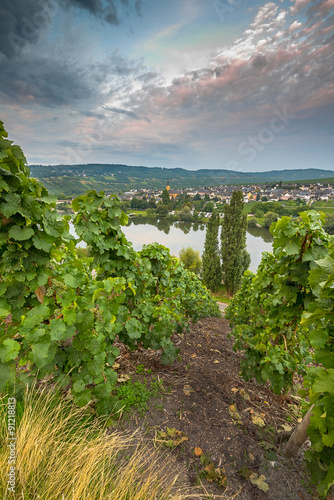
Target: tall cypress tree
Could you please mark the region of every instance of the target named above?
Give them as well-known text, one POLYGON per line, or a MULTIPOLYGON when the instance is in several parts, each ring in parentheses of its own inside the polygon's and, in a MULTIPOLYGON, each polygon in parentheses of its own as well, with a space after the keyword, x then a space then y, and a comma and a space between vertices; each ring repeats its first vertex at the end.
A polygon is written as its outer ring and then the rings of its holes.
POLYGON ((220 257, 219 251, 218 234, 220 222, 219 214, 215 211, 213 211, 209 220, 207 227, 204 250, 202 257, 203 270, 202 274, 203 282, 211 291, 215 292, 220 284, 222 279, 220 257))
POLYGON ((250 262, 250 258, 249 254, 246 250, 246 239, 247 217, 243 212, 244 203, 242 191, 234 191, 230 203, 224 206, 224 216, 222 221, 221 242, 222 272, 223 279, 226 289, 229 294, 234 294, 240 286, 243 273, 249 266, 250 262))

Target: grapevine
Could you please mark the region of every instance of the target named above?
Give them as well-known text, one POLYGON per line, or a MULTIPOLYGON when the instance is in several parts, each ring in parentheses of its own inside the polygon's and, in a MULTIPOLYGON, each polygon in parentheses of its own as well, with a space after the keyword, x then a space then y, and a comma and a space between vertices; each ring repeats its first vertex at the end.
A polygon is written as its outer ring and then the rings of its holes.
POLYGON ((127 216, 120 210, 120 200, 114 196, 106 197, 103 192, 90 191, 72 201, 75 213, 74 224, 78 236, 90 246, 91 259, 78 259, 75 250, 75 240, 69 233, 69 216, 60 218, 55 208, 55 200, 38 181, 30 178, 25 158, 20 148, 7 139, 7 133, 0 121, 0 359, 0 391, 9 390, 34 382, 35 377, 70 387, 75 403, 82 406, 91 402, 98 413, 107 414, 120 407, 113 390, 117 381, 117 373, 112 368, 120 350, 114 345, 117 338, 131 349, 144 348, 162 349, 162 362, 170 363, 178 353, 171 339, 172 333, 185 329, 190 321, 209 315, 220 315, 218 306, 196 275, 187 271, 177 259, 171 257, 168 249, 156 244, 145 246, 141 252, 135 252, 121 230, 121 226, 127 223, 127 216))
POLYGON ((318 492, 325 496, 334 481, 334 326, 333 317, 334 295, 333 291, 334 269, 333 237, 329 236, 323 229, 324 215, 313 211, 301 213, 298 219, 293 221, 291 217, 283 217, 271 225, 271 231, 274 237, 273 253, 264 253, 261 263, 256 274, 246 272, 240 289, 225 312, 230 322, 235 341, 234 350, 243 350, 242 375, 248 381, 253 375, 261 383, 269 381, 272 389, 278 394, 288 392, 292 385, 295 372, 304 375, 304 389, 301 395, 309 397, 311 411, 310 424, 307 430, 312 446, 305 455, 313 479, 318 486, 318 492), (306 368, 312 361, 320 365, 306 368))

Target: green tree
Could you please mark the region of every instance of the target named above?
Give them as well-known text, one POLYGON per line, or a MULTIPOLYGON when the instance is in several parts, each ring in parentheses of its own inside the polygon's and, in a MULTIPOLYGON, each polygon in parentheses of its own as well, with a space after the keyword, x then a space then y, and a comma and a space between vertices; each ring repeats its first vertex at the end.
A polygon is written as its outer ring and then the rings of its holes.
POLYGON ((258 223, 256 217, 252 216, 247 219, 247 223, 249 228, 254 228, 258 226, 258 223))
POLYGON ((214 203, 210 201, 205 204, 204 209, 207 213, 208 212, 212 213, 214 209, 214 203))
POLYGON ((221 265, 220 261, 219 248, 218 235, 220 222, 219 215, 215 210, 211 215, 207 227, 204 250, 202 257, 203 265, 203 271, 202 276, 204 284, 212 291, 215 292, 220 284, 222 280, 221 265))
POLYGON ((167 216, 168 214, 168 209, 165 205, 161 204, 158 204, 156 211, 157 215, 162 216, 167 216))
POLYGON ((156 207, 156 200, 154 198, 150 198, 149 202, 148 203, 148 208, 155 209, 156 207))
POLYGON ((169 194, 167 189, 164 189, 162 193, 162 202, 164 205, 168 205, 170 203, 170 199, 169 194))
POLYGON ((264 216, 264 227, 269 228, 274 221, 276 222, 278 219, 278 215, 274 212, 267 212, 264 216))
POLYGON ((179 252, 179 257, 181 261, 187 269, 193 272, 198 275, 201 271, 202 267, 202 263, 199 251, 195 251, 192 247, 188 247, 186 248, 182 248, 179 252))
POLYGON ((186 205, 185 207, 180 210, 178 214, 181 220, 189 222, 192 218, 192 213, 190 207, 186 205))
POLYGON ((246 240, 247 218, 246 214, 243 214, 244 201, 243 200, 243 195, 241 191, 234 191, 230 203, 224 206, 224 216, 222 221, 221 242, 222 270, 223 279, 228 293, 233 294, 237 291, 240 286, 242 276, 249 266, 250 262, 250 257, 246 249, 246 240))

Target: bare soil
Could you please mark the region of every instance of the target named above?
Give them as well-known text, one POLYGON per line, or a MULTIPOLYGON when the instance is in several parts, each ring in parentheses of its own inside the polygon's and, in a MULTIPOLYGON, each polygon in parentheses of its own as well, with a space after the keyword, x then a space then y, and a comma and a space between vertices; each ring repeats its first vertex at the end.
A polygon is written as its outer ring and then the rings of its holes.
POLYGON ((180 357, 170 366, 161 365, 159 352, 148 350, 128 351, 124 345, 119 358, 119 375, 130 375, 132 381, 139 380, 148 383, 155 378, 163 383, 164 391, 159 399, 150 399, 146 416, 140 416, 135 412, 119 421, 118 429, 130 431, 137 429, 148 441, 164 448, 169 455, 174 473, 180 472, 183 487, 201 486, 201 492, 206 491, 211 497, 202 493, 197 498, 212 498, 248 500, 258 499, 289 500, 309 500, 318 498, 314 487, 310 485, 310 478, 303 459, 304 447, 293 460, 285 458, 282 453, 279 433, 285 429, 282 425, 296 426, 298 417, 298 402, 295 398, 274 395, 269 389, 253 380, 246 382, 239 376, 242 354, 232 351, 233 341, 227 337, 229 330, 228 322, 223 318, 205 318, 192 326, 190 332, 173 337, 174 342, 180 349, 180 357), (269 487, 267 493, 252 483, 253 473, 265 477, 264 481, 269 487), (168 428, 178 432, 170 449, 166 446, 169 436, 164 440, 159 432, 167 432, 168 428), (143 365, 140 370, 138 375, 138 365, 143 365))

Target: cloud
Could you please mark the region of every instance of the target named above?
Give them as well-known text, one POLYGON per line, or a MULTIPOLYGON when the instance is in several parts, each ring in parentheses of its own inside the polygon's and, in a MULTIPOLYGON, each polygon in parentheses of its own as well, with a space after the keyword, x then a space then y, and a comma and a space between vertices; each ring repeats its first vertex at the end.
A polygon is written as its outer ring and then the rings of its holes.
MULTIPOLYGON (((15 57, 24 49, 26 45, 36 44, 40 39, 43 32, 49 26, 51 21, 60 9, 73 9, 85 11, 104 22, 111 25, 117 25, 121 24, 120 9, 116 4, 116 0, 49 0, 31 0, 27 1, 23 0, 2 0, 0 23, 0 53, 4 54, 8 59, 15 57)), ((122 0, 121 4, 121 8, 134 8, 138 16, 141 16, 141 0, 136 0, 134 7, 129 6, 128 0, 122 0)))
POLYGON ((156 73, 148 71, 141 60, 124 57, 116 50, 104 60, 87 63, 83 62, 77 62, 69 50, 66 58, 63 52, 55 52, 52 58, 48 47, 44 52, 36 53, 32 51, 26 53, 24 57, 8 60, 0 55, 0 99, 4 102, 18 102, 22 105, 37 105, 45 107, 67 106, 76 109, 86 109, 90 106, 94 112, 95 108, 104 103, 112 96, 118 99, 134 91, 135 86, 147 86, 158 77, 156 73))
MULTIPOLYGON (((217 49, 208 61, 189 71, 184 71, 168 82, 156 70, 146 67, 142 59, 129 59, 117 51, 100 60, 86 56, 83 46, 81 59, 78 54, 75 37, 64 41, 62 48, 50 46, 45 49, 39 44, 39 52, 26 49, 23 56, 12 60, 0 55, 0 100, 22 107, 19 116, 37 133, 42 129, 46 137, 57 137, 60 152, 50 153, 53 163, 55 156, 70 147, 74 152, 71 162, 85 162, 88 155, 94 161, 131 161, 140 165, 163 161, 182 165, 182 161, 198 166, 209 164, 211 160, 232 155, 242 139, 268 126, 276 108, 295 116, 281 134, 291 147, 300 140, 302 129, 310 139, 309 144, 319 137, 313 133, 311 122, 326 123, 329 130, 332 122, 334 97, 332 70, 334 62, 334 38, 332 34, 331 0, 317 0, 317 7, 324 15, 313 12, 313 2, 296 0, 291 11, 284 6, 269 1, 259 8, 248 28, 231 44, 217 49), (88 153, 83 146, 91 148, 88 153)), ((75 8, 84 9, 102 20, 104 13, 99 1, 76 2, 75 8)), ((49 154, 47 140, 44 145, 33 148, 45 157, 49 154)), ((118 4, 128 9, 130 1, 122 0, 118 4)), ((226 162, 214 166, 225 168, 226 162)))
POLYGON ((132 111, 127 110, 114 107, 103 106, 105 107, 103 108, 114 113, 121 114, 128 116, 137 120, 143 120, 149 123, 150 121, 148 118, 144 117, 141 118, 141 117, 134 112, 132 111))

